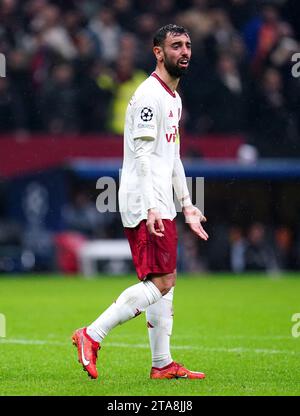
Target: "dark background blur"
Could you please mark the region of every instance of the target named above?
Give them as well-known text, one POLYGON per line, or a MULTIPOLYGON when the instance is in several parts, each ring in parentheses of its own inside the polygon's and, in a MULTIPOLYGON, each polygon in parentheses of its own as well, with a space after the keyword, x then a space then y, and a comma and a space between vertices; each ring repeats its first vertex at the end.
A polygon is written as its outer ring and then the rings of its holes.
MULTIPOLYGON (((186 27, 191 33, 193 57, 189 73, 181 80, 179 91, 182 97, 184 110, 181 122, 181 149, 187 176, 205 178, 205 213, 209 221, 206 227, 211 237, 208 243, 201 243, 193 237, 179 215, 179 270, 195 272, 214 270, 230 270, 236 273, 252 270, 271 273, 300 269, 300 193, 300 77, 292 77, 292 55, 300 51, 300 2, 295 0, 260 1, 250 0, 153 0, 98 0, 57 1, 37 0, 1 0, 0 5, 0 51, 6 58, 6 77, 0 78, 0 272, 59 271, 73 273, 79 272, 78 251, 86 242, 107 239, 124 239, 119 213, 99 213, 96 209, 96 180, 103 175, 117 178, 122 156, 122 138, 125 110, 133 91, 154 69, 155 63, 152 51, 152 35, 159 27, 172 22, 186 27)), ((125 262, 117 264, 109 260, 98 264, 98 269, 111 273, 130 270, 132 266, 125 262)))

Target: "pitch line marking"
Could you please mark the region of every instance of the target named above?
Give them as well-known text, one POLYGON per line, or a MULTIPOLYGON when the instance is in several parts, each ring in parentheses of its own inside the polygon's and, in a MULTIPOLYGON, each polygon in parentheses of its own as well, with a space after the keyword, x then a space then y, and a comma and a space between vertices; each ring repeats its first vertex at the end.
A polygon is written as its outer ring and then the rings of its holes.
MULTIPOLYGON (((186 346, 178 345, 174 345, 170 348, 173 350, 194 350, 206 352, 216 352, 239 353, 250 353, 275 354, 296 355, 300 355, 299 351, 288 350, 284 350, 261 348, 252 348, 236 347, 232 348, 216 347, 204 347, 194 346, 184 345, 186 346)), ((70 344, 66 342, 41 340, 17 339, 10 339, 8 338, 0 340, 0 344, 10 344, 33 345, 47 345, 66 346, 70 344)), ((150 345, 146 344, 139 344, 117 343, 112 342, 105 344, 107 348, 112 347, 129 348, 148 349, 150 345)))
MULTIPOLYGON (((219 335, 214 336, 200 335, 196 337, 193 334, 193 338, 203 339, 203 340, 215 338, 216 339, 237 339, 244 340, 242 339, 251 340, 286 340, 291 339, 291 335, 272 335, 268 336, 260 335, 225 335, 217 336, 219 335)), ((173 340, 178 339, 191 339, 191 335, 175 335, 171 337, 173 340)))

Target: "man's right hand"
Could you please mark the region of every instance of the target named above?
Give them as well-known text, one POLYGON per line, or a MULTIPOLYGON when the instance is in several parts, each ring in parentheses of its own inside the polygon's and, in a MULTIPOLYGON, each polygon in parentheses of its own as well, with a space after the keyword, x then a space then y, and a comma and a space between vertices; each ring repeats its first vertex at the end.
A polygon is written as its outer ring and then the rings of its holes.
POLYGON ((156 209, 155 208, 152 208, 148 209, 147 223, 146 223, 149 233, 159 237, 163 237, 164 235, 164 227, 160 212, 156 209))

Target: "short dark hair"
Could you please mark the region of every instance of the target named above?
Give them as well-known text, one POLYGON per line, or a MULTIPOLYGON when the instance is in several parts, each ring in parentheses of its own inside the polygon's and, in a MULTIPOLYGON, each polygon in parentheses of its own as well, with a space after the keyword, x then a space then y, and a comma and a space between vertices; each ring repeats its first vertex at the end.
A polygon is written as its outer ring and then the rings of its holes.
POLYGON ((153 46, 162 46, 166 38, 168 33, 175 34, 185 34, 189 35, 189 34, 188 30, 181 26, 179 26, 175 24, 168 24, 158 29, 153 38, 153 46))

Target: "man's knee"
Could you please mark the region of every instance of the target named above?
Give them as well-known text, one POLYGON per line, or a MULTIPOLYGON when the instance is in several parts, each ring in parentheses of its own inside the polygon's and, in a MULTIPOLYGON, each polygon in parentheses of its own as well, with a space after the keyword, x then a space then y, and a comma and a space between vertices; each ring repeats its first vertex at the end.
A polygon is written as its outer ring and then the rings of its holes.
POLYGON ((167 294, 171 289, 171 288, 175 286, 176 282, 176 268, 173 273, 166 274, 160 275, 152 275, 149 277, 163 295, 167 294))
POLYGON ((175 286, 176 280, 176 274, 172 273, 172 274, 167 275, 161 278, 162 282, 163 288, 162 288, 164 292, 163 295, 169 292, 170 289, 175 286))

